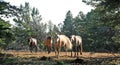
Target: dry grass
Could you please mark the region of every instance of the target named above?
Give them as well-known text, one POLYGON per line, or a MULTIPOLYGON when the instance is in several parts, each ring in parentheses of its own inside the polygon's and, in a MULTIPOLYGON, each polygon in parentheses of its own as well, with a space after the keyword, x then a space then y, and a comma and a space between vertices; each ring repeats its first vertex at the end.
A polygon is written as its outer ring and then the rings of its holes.
MULTIPOLYGON (((66 62, 70 64, 70 65, 74 65, 74 63, 69 63, 75 60, 77 59, 75 57, 71 57, 70 52, 67 53, 70 55, 66 56, 65 57, 65 52, 60 52, 60 57, 58 58, 56 57, 54 52, 51 52, 49 55, 47 52, 43 52, 31 53, 27 51, 18 51, 10 50, 12 51, 7 51, 3 53, 6 54, 11 55, 7 57, 6 55, 6 58, 5 62, 3 59, 3 63, 6 62, 7 62, 6 64, 12 63, 14 60, 14 65, 15 63, 19 65, 24 64, 36 65, 36 63, 39 65, 49 65, 50 62, 51 64, 52 65, 53 65, 58 62, 55 61, 61 61, 59 62, 64 61, 66 64, 66 62), (44 61, 41 59, 42 57, 44 60, 44 61), (10 59, 14 58, 13 59, 13 60, 10 59), (8 60, 9 59, 11 60, 8 60)), ((90 64, 95 65, 107 65, 111 64, 112 65, 116 65, 120 64, 120 53, 98 53, 88 52, 84 52, 82 53, 84 54, 79 56, 80 60, 82 60, 87 63, 81 64, 82 65, 92 65, 90 64)), ((1 57, 4 57, 5 55, 3 56, 1 57)), ((65 64, 63 63, 62 63, 63 65, 65 64)))
MULTIPOLYGON (((56 53, 52 52, 49 54, 46 52, 41 52, 33 53, 35 52, 32 53, 28 51, 17 51, 11 50, 13 51, 8 51, 3 53, 10 54, 11 54, 15 56, 15 57, 19 56, 20 57, 36 57, 36 58, 44 56, 48 57, 52 57, 56 55, 54 54, 56 53)), ((86 58, 102 58, 113 57, 117 57, 115 56, 120 57, 120 53, 101 53, 87 52, 83 52, 83 55, 79 55, 79 57, 86 58)), ((65 56, 66 53, 64 52, 60 52, 60 56, 61 58, 65 58, 71 56, 70 52, 68 52, 68 56, 65 56)))

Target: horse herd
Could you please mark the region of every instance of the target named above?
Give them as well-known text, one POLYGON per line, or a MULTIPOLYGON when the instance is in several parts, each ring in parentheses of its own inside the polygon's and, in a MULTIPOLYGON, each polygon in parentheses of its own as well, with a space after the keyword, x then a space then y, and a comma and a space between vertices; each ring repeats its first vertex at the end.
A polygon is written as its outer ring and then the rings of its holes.
MULTIPOLYGON (((79 54, 82 55, 82 40, 81 36, 71 35, 70 38, 65 35, 61 35, 57 34, 56 35, 53 40, 51 36, 46 37, 44 41, 44 43, 45 47, 48 52, 48 55, 51 51, 52 50, 52 46, 53 46, 55 53, 56 56, 59 57, 59 54, 61 50, 61 47, 63 50, 63 47, 66 52, 66 57, 68 53, 67 52, 68 50, 71 51, 71 55, 72 57, 74 52, 74 56, 79 56, 79 54), (54 39, 54 43, 53 41, 54 39)), ((33 48, 34 46, 37 50, 35 51, 39 50, 38 44, 37 43, 37 39, 30 37, 28 40, 29 44, 29 48, 32 53, 33 48)))

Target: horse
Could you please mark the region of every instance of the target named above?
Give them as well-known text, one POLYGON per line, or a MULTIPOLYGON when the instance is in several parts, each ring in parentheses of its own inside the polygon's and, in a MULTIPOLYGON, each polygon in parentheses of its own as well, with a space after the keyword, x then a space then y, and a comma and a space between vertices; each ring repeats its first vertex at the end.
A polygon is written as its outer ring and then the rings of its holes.
POLYGON ((29 49, 32 54, 33 48, 35 48, 35 52, 37 52, 39 49, 37 42, 37 39, 31 37, 28 39, 29 45, 29 49))
POLYGON ((44 43, 45 46, 47 51, 48 51, 48 55, 51 51, 52 49, 52 37, 49 36, 45 38, 44 43))
POLYGON ((56 41, 56 43, 54 43, 55 54, 58 58, 59 56, 59 52, 60 54, 61 47, 65 47, 64 48, 66 52, 66 56, 67 56, 67 52, 68 50, 72 50, 72 44, 70 40, 67 36, 63 35, 58 35, 57 33, 57 37, 58 37, 56 41))
POLYGON ((75 54, 74 55, 75 57, 77 53, 77 57, 79 54, 78 53, 79 51, 81 56, 82 54, 82 40, 81 36, 77 36, 73 35, 71 37, 71 42, 73 46, 72 52, 73 50, 75 54))

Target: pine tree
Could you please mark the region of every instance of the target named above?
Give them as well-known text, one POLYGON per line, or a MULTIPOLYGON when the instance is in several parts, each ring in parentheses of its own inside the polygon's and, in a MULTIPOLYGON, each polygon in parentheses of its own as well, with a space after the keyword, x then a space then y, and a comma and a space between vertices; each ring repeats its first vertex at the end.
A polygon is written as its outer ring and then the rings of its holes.
POLYGON ((71 11, 68 11, 66 15, 66 17, 63 23, 64 23, 63 26, 63 28, 62 33, 68 36, 68 37, 73 34, 73 17, 71 11))

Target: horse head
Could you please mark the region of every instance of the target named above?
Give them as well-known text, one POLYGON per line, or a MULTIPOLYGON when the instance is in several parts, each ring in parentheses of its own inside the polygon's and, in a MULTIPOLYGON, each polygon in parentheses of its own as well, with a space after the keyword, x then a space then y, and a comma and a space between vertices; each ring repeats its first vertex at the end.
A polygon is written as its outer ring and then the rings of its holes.
POLYGON ((29 37, 28 40, 29 46, 32 42, 32 37, 29 37))
POLYGON ((70 39, 72 43, 76 41, 76 36, 74 35, 72 35, 70 39))

